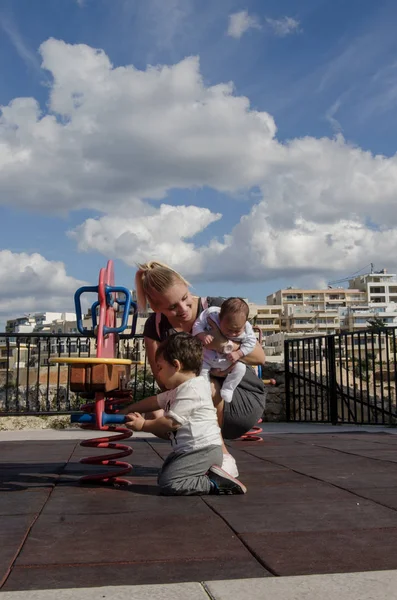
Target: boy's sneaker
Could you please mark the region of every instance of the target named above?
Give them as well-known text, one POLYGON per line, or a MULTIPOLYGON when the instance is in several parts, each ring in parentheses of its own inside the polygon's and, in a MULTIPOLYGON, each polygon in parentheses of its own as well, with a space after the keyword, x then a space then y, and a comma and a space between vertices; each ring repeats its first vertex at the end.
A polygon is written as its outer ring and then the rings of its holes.
POLYGON ((247 491, 246 487, 238 480, 234 478, 218 466, 214 465, 209 469, 208 474, 211 484, 211 494, 225 494, 232 495, 245 494, 247 491))
POLYGON ((238 478, 239 474, 237 466, 236 461, 233 456, 229 453, 225 454, 223 454, 223 459, 221 467, 223 471, 224 471, 230 475, 235 478, 238 478))

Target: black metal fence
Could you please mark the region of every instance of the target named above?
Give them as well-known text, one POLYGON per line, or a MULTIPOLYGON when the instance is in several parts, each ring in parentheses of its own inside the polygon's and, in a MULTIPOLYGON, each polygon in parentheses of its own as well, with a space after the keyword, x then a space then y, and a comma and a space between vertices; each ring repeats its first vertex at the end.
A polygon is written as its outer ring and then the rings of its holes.
MULTIPOLYGON (((0 335, 0 416, 25 415, 40 415, 69 414, 80 410, 81 405, 87 402, 86 398, 70 390, 70 366, 59 364, 51 364, 49 359, 53 357, 96 357, 96 345, 95 338, 82 336, 78 334, 13 334, 5 333, 0 335)), ((120 335, 117 346, 117 357, 144 361, 143 365, 132 365, 131 370, 131 379, 127 384, 137 400, 156 393, 156 385, 145 356, 143 337, 120 335)))
POLYGON ((396 397, 397 377, 396 350, 397 352, 396 328, 383 328, 374 330, 356 331, 351 333, 286 340, 284 345, 286 388, 286 415, 288 421, 346 423, 393 425, 397 423, 396 397))

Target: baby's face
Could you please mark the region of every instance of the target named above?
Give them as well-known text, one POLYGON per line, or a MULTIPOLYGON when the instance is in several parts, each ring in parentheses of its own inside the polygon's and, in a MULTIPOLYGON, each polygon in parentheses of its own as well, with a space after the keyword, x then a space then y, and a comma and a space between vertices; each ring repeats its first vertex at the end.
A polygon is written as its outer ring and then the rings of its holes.
POLYGON ((245 325, 246 322, 245 315, 240 313, 226 314, 220 321, 220 329, 222 333, 225 337, 230 338, 238 337, 244 333, 245 325))

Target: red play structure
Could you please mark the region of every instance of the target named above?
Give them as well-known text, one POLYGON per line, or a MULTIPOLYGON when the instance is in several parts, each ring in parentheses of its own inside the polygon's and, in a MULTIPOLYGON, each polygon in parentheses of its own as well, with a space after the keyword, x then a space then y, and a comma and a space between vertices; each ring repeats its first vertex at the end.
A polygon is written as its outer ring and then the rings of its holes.
POLYGON ((102 465, 113 467, 110 471, 86 476, 79 479, 83 483, 102 483, 123 485, 130 484, 128 480, 119 477, 132 471, 132 465, 118 460, 131 454, 133 450, 128 446, 117 442, 130 437, 133 432, 122 426, 125 416, 117 413, 117 405, 132 402, 131 391, 125 388, 125 382, 129 382, 131 364, 137 364, 137 361, 116 358, 117 350, 117 336, 128 327, 128 319, 131 307, 133 307, 133 317, 131 329, 131 336, 135 334, 137 315, 137 305, 131 301, 131 294, 128 289, 114 286, 114 274, 113 261, 109 260, 106 267, 100 270, 98 286, 87 286, 79 288, 75 294, 75 300, 77 327, 81 334, 96 338, 96 357, 63 357, 51 359, 54 363, 70 364, 70 390, 94 397, 94 402, 81 407, 85 414, 72 415, 72 422, 80 423, 84 428, 105 431, 114 432, 119 435, 92 439, 81 442, 82 446, 111 449, 117 451, 109 454, 81 459, 81 463, 102 465), (92 330, 87 330, 83 325, 80 296, 86 292, 97 293, 99 299, 91 306, 92 330), (116 316, 122 308, 122 324, 116 327, 116 316))

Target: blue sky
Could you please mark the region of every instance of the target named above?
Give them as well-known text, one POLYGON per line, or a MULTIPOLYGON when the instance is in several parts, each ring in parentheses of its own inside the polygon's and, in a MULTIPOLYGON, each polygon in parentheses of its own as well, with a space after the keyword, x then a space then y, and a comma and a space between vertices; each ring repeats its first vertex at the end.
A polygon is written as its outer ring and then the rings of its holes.
POLYGON ((394 270, 397 184, 396 144, 397 66, 397 4, 391 0, 244 0, 62 0, 2 0, 0 7, 0 106, 5 107, 19 98, 35 98, 42 112, 35 117, 28 102, 19 103, 0 120, 0 141, 5 143, 0 159, 0 206, 3 260, 0 267, 2 288, 12 286, 13 305, 0 293, 0 315, 69 305, 67 299, 73 287, 83 281, 94 282, 107 258, 115 258, 117 283, 132 286, 135 261, 157 257, 171 263, 193 281, 197 294, 243 295, 261 303, 268 294, 286 285, 320 285, 350 274, 371 262, 394 270), (48 114, 56 119, 50 142, 31 127, 48 114), (25 269, 34 269, 43 291, 31 293, 25 269), (142 78, 129 73, 121 81, 114 69, 130 65, 143 74, 142 78), (57 289, 48 282, 47 267, 60 269, 57 289), (73 161, 73 143, 79 156, 90 165, 89 174, 73 161), (215 100, 217 86, 231 82, 234 86, 215 100), (159 211, 160 204, 175 208, 171 215, 159 211), (153 84, 148 65, 154 65, 157 79, 153 84), (8 158, 17 147, 20 153, 12 163, 8 158), (108 83, 117 100, 103 92, 108 83), (99 70, 105 85, 96 89, 99 70), (168 65, 168 75, 160 76, 161 65, 168 65), (110 63, 105 63, 93 49, 99 49, 110 63), (199 57, 199 65, 193 61, 182 63, 188 57, 199 57), (141 84, 146 99, 138 104, 141 84), (197 103, 204 107, 199 116, 194 111, 197 103), (77 105, 63 111, 73 97, 77 105), (214 151, 212 163, 204 159, 214 151), (185 65, 173 76, 177 64, 185 65), (119 231, 124 220, 124 238, 119 231), (56 87, 58 97, 50 101, 56 87), (212 117, 219 108, 221 118, 212 117))

